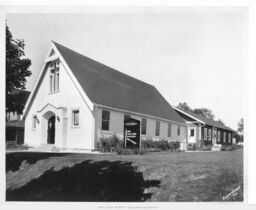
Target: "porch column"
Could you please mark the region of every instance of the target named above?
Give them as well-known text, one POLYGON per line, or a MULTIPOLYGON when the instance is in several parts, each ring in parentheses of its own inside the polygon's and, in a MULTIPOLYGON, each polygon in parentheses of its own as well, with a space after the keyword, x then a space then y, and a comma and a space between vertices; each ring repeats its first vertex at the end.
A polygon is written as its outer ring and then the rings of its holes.
POLYGON ((199 135, 198 133, 199 137, 198 140, 199 138, 199 144, 201 148, 203 144, 202 143, 202 132, 201 128, 202 130, 201 124, 200 122, 198 127, 199 129, 199 133, 198 131, 199 135))
POLYGON ((67 146, 67 131, 68 121, 68 117, 66 116, 67 114, 67 108, 64 108, 63 106, 62 111, 62 136, 61 134, 62 138, 62 142, 61 146, 62 148, 66 148, 67 146))

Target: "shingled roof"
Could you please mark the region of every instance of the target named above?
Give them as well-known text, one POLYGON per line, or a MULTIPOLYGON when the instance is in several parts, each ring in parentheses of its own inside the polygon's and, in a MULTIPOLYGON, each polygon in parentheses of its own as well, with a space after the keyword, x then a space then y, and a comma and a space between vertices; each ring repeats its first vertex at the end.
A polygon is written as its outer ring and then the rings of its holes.
POLYGON ((183 111, 181 112, 186 113, 191 116, 198 119, 208 125, 223 129, 227 130, 234 131, 234 130, 225 125, 224 125, 219 122, 209 118, 203 116, 195 113, 191 111, 178 109, 177 107, 174 108, 178 111, 183 111))
POLYGON ((153 116, 180 123, 185 125, 185 122, 176 112, 158 91, 154 86, 134 78, 111 68, 65 47, 55 42, 53 42, 61 55, 71 70, 81 86, 91 101, 96 104, 143 114, 153 116))

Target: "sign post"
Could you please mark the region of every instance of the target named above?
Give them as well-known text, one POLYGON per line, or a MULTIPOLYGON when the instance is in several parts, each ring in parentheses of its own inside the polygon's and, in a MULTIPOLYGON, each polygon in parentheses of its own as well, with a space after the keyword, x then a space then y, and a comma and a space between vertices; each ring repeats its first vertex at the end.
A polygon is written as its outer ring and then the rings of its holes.
POLYGON ((140 121, 132 118, 129 118, 124 121, 124 147, 127 148, 136 149, 140 149, 141 142, 140 141, 140 121))

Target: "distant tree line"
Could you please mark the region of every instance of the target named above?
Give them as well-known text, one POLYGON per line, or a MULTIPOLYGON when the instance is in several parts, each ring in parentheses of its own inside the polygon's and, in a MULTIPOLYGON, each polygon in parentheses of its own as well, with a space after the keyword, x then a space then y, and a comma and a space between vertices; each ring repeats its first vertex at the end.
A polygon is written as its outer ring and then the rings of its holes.
MULTIPOLYGON (((211 110, 207 108, 198 108, 192 109, 191 106, 190 108, 186 102, 182 102, 184 103, 179 103, 177 107, 182 110, 187 111, 193 112, 195 113, 203 116, 214 120, 215 116, 212 111, 213 110, 211 110)), ((224 124, 220 119, 219 118, 219 122, 223 123, 224 124)))

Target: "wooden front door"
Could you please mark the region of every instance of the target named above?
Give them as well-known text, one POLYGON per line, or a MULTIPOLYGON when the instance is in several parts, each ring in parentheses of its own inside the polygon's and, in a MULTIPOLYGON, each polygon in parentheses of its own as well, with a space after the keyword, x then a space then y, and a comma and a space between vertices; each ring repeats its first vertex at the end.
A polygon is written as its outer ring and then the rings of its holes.
POLYGON ((189 128, 188 131, 188 143, 196 143, 196 128, 189 128))
POLYGON ((53 116, 49 118, 48 123, 48 127, 47 134, 48 132, 47 139, 47 143, 50 144, 54 144, 55 142, 55 116, 53 116))

